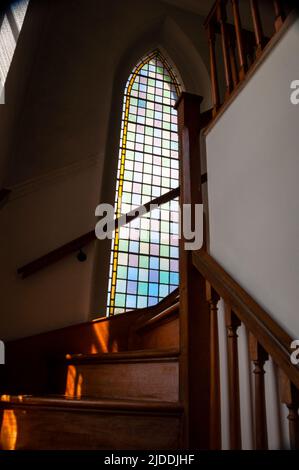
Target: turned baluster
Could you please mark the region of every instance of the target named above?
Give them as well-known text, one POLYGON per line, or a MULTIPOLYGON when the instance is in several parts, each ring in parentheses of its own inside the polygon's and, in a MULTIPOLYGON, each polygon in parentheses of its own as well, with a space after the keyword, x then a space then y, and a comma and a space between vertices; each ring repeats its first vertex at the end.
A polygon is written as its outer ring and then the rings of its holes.
POLYGON ((227 331, 227 342, 228 364, 229 403, 230 431, 230 450, 237 450, 241 449, 241 433, 240 410, 239 372, 238 349, 238 339, 237 330, 241 323, 237 316, 233 312, 229 305, 225 305, 225 319, 227 331))
POLYGON ((220 25, 221 39, 223 55, 224 66, 226 86, 226 94, 225 98, 228 98, 232 90, 232 77, 230 64, 229 51, 228 37, 226 17, 226 1, 220 0, 218 4, 217 13, 217 20, 220 25))
POLYGON ((285 19, 285 15, 283 10, 282 8, 281 1, 279 0, 273 0, 275 15, 275 30, 278 31, 281 27, 282 26, 285 19))
MULTIPOLYGON (((210 444, 210 410, 209 406, 210 394, 210 328, 209 307, 206 297, 206 282, 204 278, 194 266, 192 259, 192 250, 186 248, 186 240, 183 235, 180 240, 180 319, 180 399, 184 407, 182 445, 186 448, 208 449, 210 444)), ((180 207, 184 204, 191 204, 194 218, 194 206, 203 202, 202 188, 198 175, 201 175, 201 160, 199 136, 203 124, 203 120, 200 108, 203 97, 183 92, 177 102, 180 149, 180 207)), ((184 210, 181 224, 184 226, 184 210)))
POLYGON ((256 42, 256 57, 259 57, 263 49, 264 44, 264 40, 261 21, 257 0, 250 0, 251 11, 252 15, 254 30, 256 42))
POLYGON ((206 290, 206 296, 209 304, 210 320, 210 359, 211 363, 210 370, 210 434, 210 449, 215 450, 221 450, 221 425, 220 390, 220 377, 219 354, 218 322, 218 308, 219 296, 209 283, 207 283, 206 290))
POLYGON ((257 450, 264 450, 268 448, 267 425, 266 410, 265 387, 264 374, 265 376, 264 364, 268 359, 268 355, 252 334, 249 334, 249 342, 250 358, 254 365, 253 374, 254 372, 255 404, 255 446, 257 450))
POLYGON ((287 417, 289 422, 289 426, 290 446, 292 450, 299 450, 299 417, 298 413, 299 405, 299 392, 297 388, 291 382, 283 371, 279 370, 279 377, 280 393, 281 401, 287 406, 289 413, 287 417))
POLYGON ((236 33, 236 38, 238 54, 240 66, 239 73, 239 79, 242 80, 245 78, 245 74, 247 70, 247 66, 246 55, 244 49, 244 45, 242 28, 240 15, 239 4, 239 0, 231 0, 232 2, 233 14, 236 33))
POLYGON ((229 36, 228 34, 229 53, 231 70, 233 83, 234 87, 236 87, 238 83, 238 78, 237 65, 235 51, 235 45, 236 47, 235 39, 233 31, 230 31, 229 36))
POLYGON ((219 88, 217 68, 216 62, 215 45, 216 39, 215 28, 215 24, 211 21, 208 25, 208 35, 209 47, 210 59, 211 81, 212 95, 213 111, 213 115, 216 115, 218 108, 219 110, 220 103, 219 88))

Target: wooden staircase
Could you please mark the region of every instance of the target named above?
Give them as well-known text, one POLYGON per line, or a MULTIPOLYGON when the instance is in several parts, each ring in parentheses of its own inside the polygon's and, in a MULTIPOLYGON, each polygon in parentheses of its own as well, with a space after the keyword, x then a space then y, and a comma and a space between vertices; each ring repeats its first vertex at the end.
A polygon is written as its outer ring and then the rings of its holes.
POLYGON ((0 404, 2 415, 1 445, 4 450, 15 449, 49 450, 54 449, 107 449, 111 450, 136 449, 177 449, 181 447, 182 437, 182 420, 183 408, 179 401, 179 353, 178 318, 179 303, 176 298, 172 298, 170 307, 159 309, 153 313, 146 312, 131 324, 127 351, 100 353, 75 353, 51 359, 49 394, 40 396, 27 395, 13 396, 3 395, 0 404), (57 388, 57 384, 64 384, 64 390, 57 388))
MULTIPOLYGON (((299 449, 299 368, 290 362, 292 338, 217 262, 208 252, 207 232, 204 231, 203 249, 195 252, 185 249, 183 237, 180 242, 180 297, 174 292, 156 306, 23 339, 7 345, 7 361, 6 374, 0 382, 2 397, 0 402, 1 424, 1 445, 3 449, 104 449, 109 450, 222 449, 222 422, 228 425, 229 449, 242 450, 242 431, 240 369, 238 329, 246 328, 248 343, 250 389, 254 390, 249 420, 254 426, 254 449, 268 449, 267 398, 264 364, 271 359, 276 368, 279 387, 275 412, 280 412, 281 403, 288 409, 289 442, 292 449, 299 449), (227 368, 221 371, 222 359, 219 346, 219 333, 225 333, 227 368), (228 409, 225 414, 221 400, 224 387, 228 397, 228 409)), ((239 74, 235 74, 235 52, 228 34, 226 0, 217 0, 206 22, 209 38, 213 109, 202 113, 199 108, 203 97, 183 92, 177 104, 180 141, 180 187, 153 201, 160 204, 180 195, 180 205, 204 203, 201 161, 199 133, 212 125, 244 86, 293 20, 291 15, 286 16, 279 1, 273 0, 276 33, 265 46, 259 18, 259 10, 257 1, 250 1, 256 41, 254 62, 249 66, 243 38, 238 1, 232 0, 237 50, 239 57, 239 74), (221 35, 225 81, 221 87, 224 92, 224 102, 220 102, 215 50, 215 34, 221 35)), ((18 270, 24 278, 94 241, 94 232, 90 232, 18 270)))

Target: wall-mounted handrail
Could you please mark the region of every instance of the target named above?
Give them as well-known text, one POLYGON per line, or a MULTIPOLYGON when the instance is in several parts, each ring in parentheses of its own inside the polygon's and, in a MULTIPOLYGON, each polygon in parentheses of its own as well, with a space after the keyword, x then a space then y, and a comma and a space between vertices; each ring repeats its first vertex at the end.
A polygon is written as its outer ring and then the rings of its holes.
MULTIPOLYGON (((62 259, 70 254, 78 252, 83 248, 96 240, 96 235, 94 230, 93 230, 73 240, 25 265, 19 268, 17 272, 23 279, 30 276, 40 270, 62 259)), ((145 212, 143 211, 144 214, 150 212, 152 206, 160 206, 174 199, 180 195, 180 188, 178 187, 144 204, 145 212)), ((126 219, 126 224, 131 222, 140 216, 138 212, 138 207, 125 215, 126 219)), ((113 230, 115 230, 119 227, 119 223, 123 221, 123 217, 116 219, 115 218, 113 230)), ((205 172, 201 177, 202 184, 207 182, 207 175, 205 172)))
MULTIPOLYGON (((96 240, 96 235, 94 230, 89 232, 69 242, 41 257, 19 268, 17 272, 23 279, 50 265, 60 260, 66 256, 75 252, 75 253, 96 240)), ((178 197, 180 193, 180 188, 178 187, 164 194, 145 204, 144 203, 145 213, 151 212, 151 205, 160 206, 178 197)), ((131 222, 135 219, 139 217, 138 208, 135 209, 126 214, 126 224, 131 222)), ((114 221, 114 230, 119 227, 119 223, 123 221, 123 218, 119 218, 114 221)), ((206 180, 206 175, 203 175, 203 180, 206 180)))

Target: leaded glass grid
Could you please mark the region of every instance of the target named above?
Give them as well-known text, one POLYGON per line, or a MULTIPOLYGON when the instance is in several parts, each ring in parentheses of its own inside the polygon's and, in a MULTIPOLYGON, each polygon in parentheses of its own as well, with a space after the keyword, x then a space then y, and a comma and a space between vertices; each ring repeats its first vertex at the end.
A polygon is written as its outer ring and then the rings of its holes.
POLYGON ((20 32, 22 28, 26 13, 29 4, 29 0, 11 0, 0 7, 0 87, 4 86, 7 76, 13 57, 20 32))
MULTIPOLYGON (((117 217, 179 186, 178 136, 177 129, 177 113, 173 106, 178 96, 180 89, 176 76, 159 51, 154 51, 143 59, 132 72, 127 83, 124 95, 115 205, 115 216, 117 217)), ((107 314, 112 315, 136 308, 144 308, 155 304, 175 289, 179 284, 178 247, 178 200, 174 200, 115 231, 112 241, 107 308, 107 314)))

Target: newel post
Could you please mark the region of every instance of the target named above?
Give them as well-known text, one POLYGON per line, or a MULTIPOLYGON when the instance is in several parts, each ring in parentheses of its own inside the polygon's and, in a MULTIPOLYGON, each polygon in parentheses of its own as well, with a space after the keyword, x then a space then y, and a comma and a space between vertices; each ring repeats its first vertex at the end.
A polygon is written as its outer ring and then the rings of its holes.
MULTIPOLYGON (((210 393, 210 351, 209 347, 210 337, 209 305, 206 299, 205 280, 194 267, 192 261, 192 250, 186 251, 185 246, 183 230, 180 241, 180 376, 180 398, 184 405, 183 448, 196 449, 209 449, 210 421, 210 411, 209 407, 210 393)), ((202 124, 201 119, 200 107, 203 97, 183 92, 175 106, 178 111, 180 150, 180 205, 182 210, 183 204, 191 204, 192 212, 196 204, 201 204, 203 199, 200 180, 201 170, 199 135, 202 124)))

